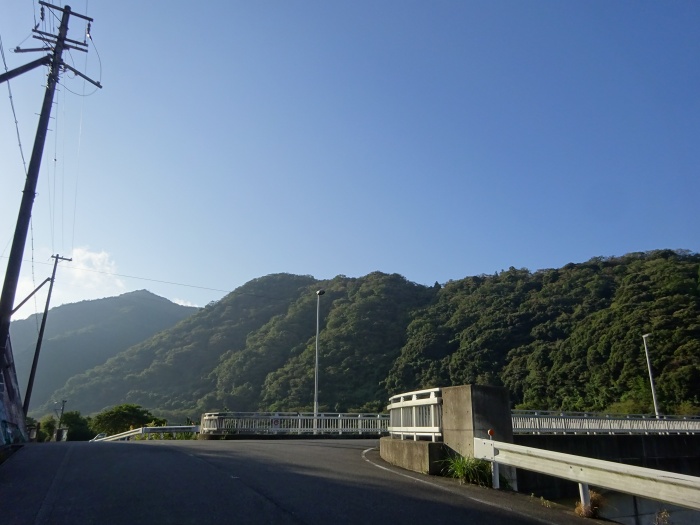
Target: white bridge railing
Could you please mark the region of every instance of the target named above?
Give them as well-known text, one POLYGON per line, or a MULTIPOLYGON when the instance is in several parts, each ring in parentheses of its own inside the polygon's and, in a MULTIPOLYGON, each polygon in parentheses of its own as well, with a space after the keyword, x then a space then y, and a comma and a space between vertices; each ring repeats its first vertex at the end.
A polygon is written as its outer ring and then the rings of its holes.
MULTIPOLYGON (((511 413, 513 434, 667 434, 700 434, 700 416, 662 416, 658 418, 653 415, 610 415, 594 413, 513 410, 511 413)), ((440 387, 391 396, 388 407, 390 415, 389 432, 391 436, 402 439, 441 441, 442 437, 442 400, 440 387)))
POLYGON ((700 433, 700 417, 669 416, 639 415, 611 415, 591 413, 574 413, 546 411, 534 411, 512 410, 513 434, 693 434, 700 433))
POLYGON ((389 431, 392 436, 404 439, 409 438, 415 440, 428 438, 432 441, 440 441, 442 437, 442 401, 440 388, 412 392, 391 396, 388 408, 390 415, 389 431))
POLYGON ((220 412, 216 413, 205 413, 201 418, 200 433, 206 435, 247 434, 301 434, 375 435, 388 434, 388 414, 321 413, 315 419, 313 413, 280 412, 268 413, 220 412))

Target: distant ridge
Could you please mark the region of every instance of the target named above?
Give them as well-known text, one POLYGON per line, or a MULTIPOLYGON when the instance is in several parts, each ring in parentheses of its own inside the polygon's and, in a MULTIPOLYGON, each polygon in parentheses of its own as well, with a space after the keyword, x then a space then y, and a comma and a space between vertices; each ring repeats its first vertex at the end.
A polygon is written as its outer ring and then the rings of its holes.
MULTIPOLYGON (((140 290, 113 297, 61 305, 50 309, 47 322, 31 400, 31 410, 50 401, 51 395, 71 377, 103 363, 111 357, 171 326, 196 312, 197 308, 178 305, 146 290, 140 290)), ((23 397, 25 392, 38 334, 37 327, 41 321, 42 314, 35 314, 24 320, 14 321, 10 329, 19 384, 23 397)))

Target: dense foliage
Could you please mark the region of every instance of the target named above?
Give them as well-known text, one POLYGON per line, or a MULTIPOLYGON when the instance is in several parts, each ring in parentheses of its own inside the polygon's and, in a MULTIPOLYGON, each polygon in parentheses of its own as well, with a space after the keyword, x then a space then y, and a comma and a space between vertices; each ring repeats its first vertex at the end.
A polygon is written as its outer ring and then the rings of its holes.
MULTIPOLYGON (((129 404, 123 404, 106 409, 93 417, 83 417, 79 411, 66 411, 61 415, 60 424, 61 428, 66 429, 67 441, 88 441, 101 432, 110 435, 145 426, 162 426, 168 424, 165 419, 155 417, 150 411, 137 405, 129 404)), ((37 437, 38 442, 50 441, 55 438, 54 433, 59 423, 53 415, 47 415, 39 423, 39 429, 37 437)), ((27 423, 36 425, 36 421, 31 418, 27 418, 27 423)))
POLYGON ((83 417, 78 411, 66 411, 61 418, 61 426, 68 429, 67 438, 68 441, 86 441, 92 438, 97 433, 91 427, 92 419, 83 417))
POLYGON ((163 426, 167 421, 155 417, 149 411, 140 406, 132 404, 123 404, 104 410, 91 419, 90 426, 95 433, 104 433, 111 435, 146 426, 163 426))
POLYGON ((171 419, 198 418, 203 411, 312 410, 313 404, 317 289, 327 290, 320 300, 320 360, 319 399, 321 411, 380 410, 392 394, 430 387, 475 383, 507 386, 514 406, 535 409, 653 411, 642 338, 647 333, 659 401, 664 413, 697 411, 700 404, 700 255, 687 252, 664 250, 612 258, 598 257, 584 263, 534 272, 514 268, 491 275, 474 276, 431 287, 414 284, 399 275, 376 272, 360 278, 337 277, 323 283, 309 276, 278 274, 255 279, 173 327, 113 357, 100 366, 72 378, 58 394, 84 412, 92 413, 118 403, 140 404, 171 419))
POLYGON ((427 387, 475 383, 508 386, 512 401, 520 407, 533 409, 653 411, 642 337, 650 332, 649 344, 660 405, 665 412, 694 411, 700 404, 700 315, 699 256, 684 252, 658 251, 615 258, 595 258, 583 264, 570 264, 561 269, 532 272, 513 268, 493 276, 472 277, 448 283, 431 306, 417 314, 408 328, 408 340, 387 379, 388 390, 395 392, 427 387))

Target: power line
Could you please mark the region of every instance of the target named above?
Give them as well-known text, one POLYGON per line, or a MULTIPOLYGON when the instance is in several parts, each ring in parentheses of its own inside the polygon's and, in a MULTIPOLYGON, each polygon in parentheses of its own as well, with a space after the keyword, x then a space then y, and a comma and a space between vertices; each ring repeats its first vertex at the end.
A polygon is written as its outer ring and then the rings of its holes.
POLYGON ((109 272, 87 268, 66 266, 64 267, 82 271, 86 271, 118 277, 126 278, 171 285, 186 287, 211 291, 215 291, 227 293, 231 293, 231 290, 226 290, 182 283, 174 282, 143 277, 134 276, 109 272))
MULTIPOLYGON (((106 275, 138 280, 172 285, 218 292, 228 293, 232 290, 227 290, 201 286, 175 282, 156 279, 123 274, 116 273, 90 268, 76 266, 64 265, 63 268, 80 271, 86 271, 106 275)), ((34 264, 50 265, 53 263, 46 262, 34 261, 34 264)), ((8 258, 4 256, 0 256, 0 258, 8 258)))
MULTIPOLYGON (((243 295, 272 300, 278 300, 284 298, 280 296, 267 295, 237 290, 229 290, 202 286, 163 280, 151 278, 122 274, 89 268, 74 266, 64 265, 63 268, 70 270, 84 271, 111 276, 170 285, 210 291, 221 292, 227 294, 243 295)), ((54 264, 49 262, 33 261, 34 264, 39 264, 48 266, 54 264)), ((8 258, 1 255, 0 258, 8 258)))
MULTIPOLYGON (((24 168, 24 173, 27 174, 27 168, 22 146, 18 120, 17 117, 12 93, 9 80, 7 85, 12 112, 16 130, 20 154, 24 168)), ((0 55, 2 59, 5 71, 7 72, 8 70, 1 37, 0 38, 0 55)))

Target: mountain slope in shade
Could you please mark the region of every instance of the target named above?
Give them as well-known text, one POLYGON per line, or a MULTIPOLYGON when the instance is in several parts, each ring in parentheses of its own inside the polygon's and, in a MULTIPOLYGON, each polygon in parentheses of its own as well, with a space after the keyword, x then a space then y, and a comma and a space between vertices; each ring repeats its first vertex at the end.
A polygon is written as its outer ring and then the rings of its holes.
POLYGON ((233 349, 244 349, 249 336, 272 319, 286 312, 290 304, 311 290, 317 281, 313 277, 284 274, 275 274, 250 281, 219 301, 209 305, 181 323, 138 344, 110 359, 105 363, 70 379, 57 394, 73 400, 73 409, 89 414, 111 405, 122 403, 134 403, 166 413, 181 412, 196 416, 199 398, 213 394, 217 382, 213 373, 223 355, 233 349))
MULTIPOLYGON (((64 384, 69 378, 103 363, 115 355, 192 315, 198 308, 182 306, 144 290, 140 290, 114 297, 62 305, 49 310, 40 356, 31 399, 31 409, 51 401, 53 393, 64 384)), ((19 385, 24 397, 36 345, 42 314, 35 314, 27 319, 13 322, 10 327, 19 385)))

